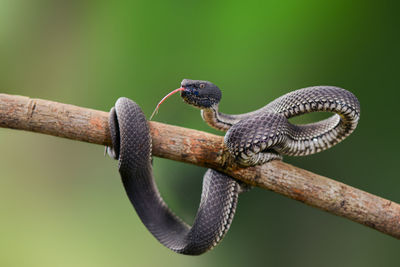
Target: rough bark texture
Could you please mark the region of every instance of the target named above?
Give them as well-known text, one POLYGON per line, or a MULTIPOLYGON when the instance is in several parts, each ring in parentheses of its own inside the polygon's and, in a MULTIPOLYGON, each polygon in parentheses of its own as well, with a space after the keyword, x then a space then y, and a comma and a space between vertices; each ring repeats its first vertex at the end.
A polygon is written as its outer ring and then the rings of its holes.
MULTIPOLYGON (((249 184, 273 191, 334 214, 344 217, 400 239, 400 205, 339 182, 310 172, 279 161, 274 161, 261 166, 242 168, 233 163, 224 145, 222 137, 199 131, 155 122, 149 122, 153 143, 153 155, 206 167, 217 169, 249 184)), ((19 96, 0 94, 0 127, 26 130, 103 145, 110 145, 110 136, 108 128, 108 113, 100 111, 49 101, 19 96)))

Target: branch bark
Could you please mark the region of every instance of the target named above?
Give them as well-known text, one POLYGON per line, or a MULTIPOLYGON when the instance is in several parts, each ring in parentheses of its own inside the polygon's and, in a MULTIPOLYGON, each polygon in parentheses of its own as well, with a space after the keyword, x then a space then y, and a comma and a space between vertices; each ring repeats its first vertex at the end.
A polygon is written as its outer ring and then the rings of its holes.
MULTIPOLYGON (((400 239, 400 205, 390 201, 336 181, 293 166, 280 161, 273 161, 261 166, 242 168, 234 163, 226 149, 222 137, 200 131, 154 122, 149 122, 153 144, 153 155, 205 167, 219 170, 233 177, 249 184, 273 191, 336 215, 344 217, 400 239)), ((0 94, 0 127, 24 130, 42 133, 106 146, 111 144, 110 135, 108 128, 108 113, 91 109, 49 101, 14 95, 0 94)))

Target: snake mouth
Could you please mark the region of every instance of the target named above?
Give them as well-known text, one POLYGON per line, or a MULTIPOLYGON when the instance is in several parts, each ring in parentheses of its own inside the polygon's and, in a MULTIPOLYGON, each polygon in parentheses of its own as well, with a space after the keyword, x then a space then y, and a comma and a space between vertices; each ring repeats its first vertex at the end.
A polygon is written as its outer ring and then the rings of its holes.
POLYGON ((160 100, 152 114, 149 120, 151 120, 157 113, 161 104, 169 97, 177 92, 181 92, 181 96, 185 102, 195 107, 202 109, 207 109, 211 108, 220 101, 221 97, 221 93, 218 87, 211 83, 211 82, 199 80, 194 80, 184 79, 181 83, 181 87, 174 90, 169 93, 160 100))
POLYGON ((212 104, 212 100, 211 99, 203 87, 200 86, 202 81, 195 81, 184 79, 180 87, 185 89, 181 92, 181 96, 185 102, 195 107, 202 109, 206 109, 211 108, 212 104))
POLYGON ((200 96, 197 90, 189 88, 185 90, 184 89, 181 93, 181 96, 185 102, 195 107, 202 109, 206 109, 211 108, 212 104, 210 98, 206 97, 200 96))

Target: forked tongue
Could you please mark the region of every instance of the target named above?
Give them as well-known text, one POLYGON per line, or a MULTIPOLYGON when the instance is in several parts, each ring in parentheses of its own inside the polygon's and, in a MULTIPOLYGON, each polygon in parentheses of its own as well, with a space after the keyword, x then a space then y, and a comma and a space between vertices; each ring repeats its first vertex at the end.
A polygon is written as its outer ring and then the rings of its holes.
POLYGON ((160 106, 167 98, 176 93, 180 91, 182 91, 185 89, 181 87, 182 88, 178 88, 172 91, 162 98, 160 102, 158 103, 149 120, 153 120, 152 119, 158 112, 158 110, 160 106))

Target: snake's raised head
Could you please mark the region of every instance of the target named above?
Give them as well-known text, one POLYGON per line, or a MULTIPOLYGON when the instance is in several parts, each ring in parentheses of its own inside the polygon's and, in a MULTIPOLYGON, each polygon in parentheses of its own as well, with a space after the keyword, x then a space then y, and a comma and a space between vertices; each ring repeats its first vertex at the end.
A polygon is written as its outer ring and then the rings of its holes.
POLYGON ((219 103, 221 99, 221 92, 219 88, 215 85, 209 81, 195 80, 184 79, 181 84, 181 88, 184 88, 181 92, 181 96, 185 102, 201 109, 207 109, 219 103))
POLYGON ((184 79, 181 83, 181 87, 174 90, 167 94, 157 105, 150 118, 150 121, 157 112, 160 106, 166 99, 177 92, 181 92, 181 95, 185 102, 201 109, 207 109, 213 106, 218 104, 221 98, 221 91, 217 86, 212 83, 208 81, 194 80, 184 79))

